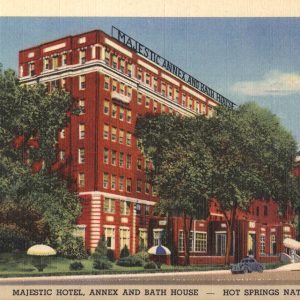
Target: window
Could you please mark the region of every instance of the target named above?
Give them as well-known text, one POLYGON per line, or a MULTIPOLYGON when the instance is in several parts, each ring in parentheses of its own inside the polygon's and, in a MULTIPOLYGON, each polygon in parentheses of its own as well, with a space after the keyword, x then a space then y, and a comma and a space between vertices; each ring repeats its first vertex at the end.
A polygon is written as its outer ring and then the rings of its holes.
POLYGON ((127 131, 126 136, 126 145, 130 146, 131 144, 131 137, 132 137, 131 133, 128 133, 127 131))
POLYGON ((80 148, 79 150, 78 148, 78 162, 79 164, 83 164, 85 161, 85 150, 84 148, 80 148))
POLYGON ((132 65, 133 64, 129 63, 127 65, 127 74, 130 78, 132 75, 132 65))
POLYGON ((103 188, 108 188, 108 173, 104 173, 103 178, 103 188))
POLYGON ((49 58, 44 58, 43 63, 43 70, 46 71, 44 70, 49 70, 49 58))
POLYGON ((199 113, 200 113, 200 105, 198 101, 196 103, 196 112, 199 113))
POLYGON ((189 234, 189 248, 190 252, 194 252, 194 232, 190 231, 189 234))
POLYGON ((59 158, 61 161, 65 160, 65 151, 64 150, 60 150, 59 154, 59 158))
POLYGON ((224 256, 226 251, 226 233, 216 233, 216 255, 219 256, 224 256))
POLYGON ((59 80, 54 80, 50 82, 50 88, 51 92, 59 88, 59 80))
POLYGON ((193 101, 189 96, 188 98, 188 108, 192 110, 193 108, 193 101))
POLYGON ((162 83, 161 86, 161 94, 164 96, 166 96, 166 87, 165 83, 162 83))
POLYGON ((119 120, 122 121, 124 120, 124 108, 120 108, 119 113, 119 120))
POLYGON ((130 213, 130 202, 126 201, 120 201, 121 213, 123 215, 129 215, 130 213))
POLYGON ((112 57, 112 66, 113 68, 117 68, 117 57, 118 56, 114 55, 112 57))
POLYGON ((179 231, 178 246, 178 251, 180 252, 184 252, 184 234, 183 230, 181 230, 179 231))
POLYGON ((34 76, 35 74, 35 63, 29 63, 29 74, 30 76, 34 76))
POLYGON ((154 78, 153 81, 153 88, 155 92, 156 92, 158 88, 157 87, 157 78, 154 78))
POLYGON ((80 90, 84 90, 86 88, 85 75, 81 75, 80 77, 79 75, 79 88, 80 90))
POLYGON ((116 175, 111 175, 111 190, 115 190, 116 188, 116 175))
POLYGON ((156 196, 158 192, 157 186, 155 185, 153 185, 152 188, 152 192, 153 196, 156 196))
POLYGON ((145 83, 148 85, 150 85, 150 75, 147 73, 146 72, 145 79, 145 83))
POLYGON ((108 50, 105 50, 105 63, 108 65, 110 61, 110 54, 108 50))
POLYGON ((111 159, 111 163, 112 165, 116 165, 116 162, 117 158, 116 160, 117 152, 114 150, 112 150, 111 159))
POLYGON ((123 144, 124 140, 124 130, 120 129, 119 132, 119 143, 122 144, 123 144))
POLYGON ((146 97, 145 103, 145 107, 148 108, 150 107, 150 98, 148 97, 146 97))
POLYGON ((119 179, 119 191, 123 191, 124 189, 124 176, 120 176, 119 179))
POLYGON ((124 153, 120 152, 119 155, 119 166, 122 167, 124 166, 124 153))
POLYGON ((104 123, 104 128, 103 135, 104 139, 108 139, 109 135, 109 125, 105 124, 104 123))
POLYGON ((85 124, 79 124, 79 139, 84 139, 85 137, 85 124))
POLYGON ((63 139, 65 138, 65 129, 61 129, 60 134, 60 138, 63 139))
POLYGON ((114 104, 112 104, 112 117, 115 118, 116 118, 117 114, 117 106, 114 104))
POLYGON ((103 154, 103 162, 106 164, 108 164, 109 160, 109 150, 106 148, 105 147, 103 154))
POLYGON ((107 90, 109 90, 110 86, 110 80, 109 76, 105 76, 104 84, 104 88, 107 90))
POLYGON ((132 88, 128 86, 127 89, 127 96, 130 97, 131 97, 132 93, 132 88))
POLYGON ((79 187, 84 187, 85 185, 85 174, 83 173, 79 173, 78 176, 78 183, 79 187))
POLYGON ((186 106, 186 95, 184 94, 182 94, 182 105, 185 106, 186 106))
POLYGON ((113 79, 112 87, 112 91, 116 91, 117 89, 117 81, 113 79))
POLYGON ((128 123, 131 123, 132 118, 132 114, 130 110, 127 110, 126 113, 126 118, 128 123))
POLYGON ((115 200, 110 198, 105 197, 104 202, 104 211, 108 213, 114 213, 115 211, 115 200))
POLYGON ((110 101, 106 100, 104 102, 104 114, 108 115, 109 113, 109 102, 110 101))
POLYGON ((64 53, 62 55, 62 66, 68 65, 67 64, 67 55, 68 54, 64 53))
POLYGON ((153 229, 153 246, 157 246, 161 244, 162 230, 163 229, 153 229))
POLYGON ((78 104, 79 104, 80 115, 81 114, 85 113, 85 99, 80 99, 78 104))
POLYGON ((124 248, 125 246, 126 245, 129 250, 130 248, 130 232, 128 228, 121 228, 119 229, 120 239, 120 250, 124 248))
POLYGON ((271 234, 270 237, 270 255, 276 255, 277 251, 276 235, 275 234, 271 234))
POLYGON ((141 159, 137 159, 137 169, 140 170, 142 169, 142 160, 141 159))
POLYGON ((127 178, 126 181, 126 192, 130 193, 131 191, 131 184, 132 182, 130 178, 127 178))
POLYGON ((116 132, 117 134, 117 128, 116 127, 112 127, 111 136, 111 140, 112 142, 116 142, 117 138, 116 132))
POLYGON ((174 95, 175 101, 178 102, 179 100, 179 91, 176 89, 175 88, 174 95))
POLYGON ((123 72, 124 74, 125 70, 125 63, 124 59, 121 59, 120 62, 120 68, 121 72, 123 72))
POLYGON ((120 83, 120 93, 124 95, 125 93, 125 87, 124 83, 120 83))
POLYGON ((66 80, 67 79, 63 78, 61 80, 61 87, 64 91, 66 88, 66 80))
POLYGON ((264 209, 264 216, 267 216, 268 214, 268 208, 265 204, 264 209))
POLYGON ((149 205, 145 205, 145 215, 150 215, 150 206, 149 205))
POLYGON ((172 98, 173 94, 173 90, 172 86, 169 85, 168 88, 168 97, 171 98, 172 98))
POLYGON ((57 69, 58 67, 58 56, 54 56, 52 59, 52 69, 57 69))
POLYGON ((131 168, 131 155, 129 154, 127 154, 126 159, 126 168, 129 169, 131 168))
POLYGON ((142 104, 142 94, 140 93, 138 93, 137 103, 140 104, 142 104))
POLYGON ((142 249, 147 249, 148 247, 148 238, 147 229, 139 229, 139 248, 142 249))
POLYGON ((84 50, 80 50, 79 57, 79 62, 80 64, 84 64, 86 61, 86 51, 84 50))
POLYGON ((108 249, 115 249, 115 229, 111 227, 105 227, 105 228, 104 232, 105 236, 106 245, 108 249))
POLYGON ((161 112, 164 113, 162 112, 167 112, 167 108, 163 103, 161 107, 161 112))
POLYGON ((138 80, 142 80, 142 70, 143 69, 139 68, 137 74, 137 78, 138 80))
POLYGON ((150 183, 147 182, 145 186, 145 193, 148 194, 150 193, 150 183))
POLYGON ((137 203, 136 202, 135 208, 137 216, 138 215, 142 214, 141 213, 141 204, 137 203))
POLYGON ((137 184, 136 189, 137 192, 141 192, 142 190, 142 181, 141 180, 137 180, 137 184))
POLYGON ((195 232, 194 234, 195 242, 195 244, 194 242, 195 247, 194 251, 197 252, 203 253, 207 252, 207 233, 201 232, 195 232))
POLYGON ((265 236, 266 235, 262 234, 260 236, 260 255, 263 256, 265 255, 265 236))
POLYGON ((157 112, 158 105, 157 101, 154 101, 153 104, 153 112, 157 112))

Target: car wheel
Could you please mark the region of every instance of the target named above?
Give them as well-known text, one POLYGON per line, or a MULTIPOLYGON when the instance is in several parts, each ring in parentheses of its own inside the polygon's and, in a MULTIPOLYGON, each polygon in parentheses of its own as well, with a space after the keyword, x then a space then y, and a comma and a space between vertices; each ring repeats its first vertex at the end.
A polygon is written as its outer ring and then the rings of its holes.
POLYGON ((243 267, 242 271, 243 271, 244 274, 248 273, 249 271, 248 267, 243 267))

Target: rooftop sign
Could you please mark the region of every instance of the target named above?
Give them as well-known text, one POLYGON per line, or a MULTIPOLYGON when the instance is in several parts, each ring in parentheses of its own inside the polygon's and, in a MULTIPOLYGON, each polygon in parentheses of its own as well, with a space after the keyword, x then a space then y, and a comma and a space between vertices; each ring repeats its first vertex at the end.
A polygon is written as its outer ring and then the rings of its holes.
POLYGON ((175 65, 169 61, 148 48, 128 35, 112 25, 112 37, 116 38, 120 42, 136 52, 141 55, 173 74, 177 77, 181 79, 196 89, 205 94, 214 100, 227 107, 233 108, 236 104, 215 91, 192 76, 185 72, 180 68, 175 65))

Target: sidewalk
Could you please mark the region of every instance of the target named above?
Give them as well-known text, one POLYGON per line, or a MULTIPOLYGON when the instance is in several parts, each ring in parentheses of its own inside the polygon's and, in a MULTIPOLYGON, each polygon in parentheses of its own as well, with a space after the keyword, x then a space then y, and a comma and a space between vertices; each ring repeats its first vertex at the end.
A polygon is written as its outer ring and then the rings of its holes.
POLYGON ((300 263, 291 263, 280 267, 274 270, 283 271, 300 271, 300 263))

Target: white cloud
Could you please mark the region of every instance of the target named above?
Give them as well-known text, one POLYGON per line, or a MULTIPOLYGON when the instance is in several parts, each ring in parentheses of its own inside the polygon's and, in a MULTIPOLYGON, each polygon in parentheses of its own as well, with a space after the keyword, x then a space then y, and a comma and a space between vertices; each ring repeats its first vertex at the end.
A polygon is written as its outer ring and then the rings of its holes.
POLYGON ((271 71, 264 75, 263 79, 255 81, 240 81, 235 83, 231 88, 232 91, 242 95, 251 96, 270 96, 268 95, 277 96, 287 96, 287 95, 300 93, 300 73, 285 73, 277 71, 271 71))

